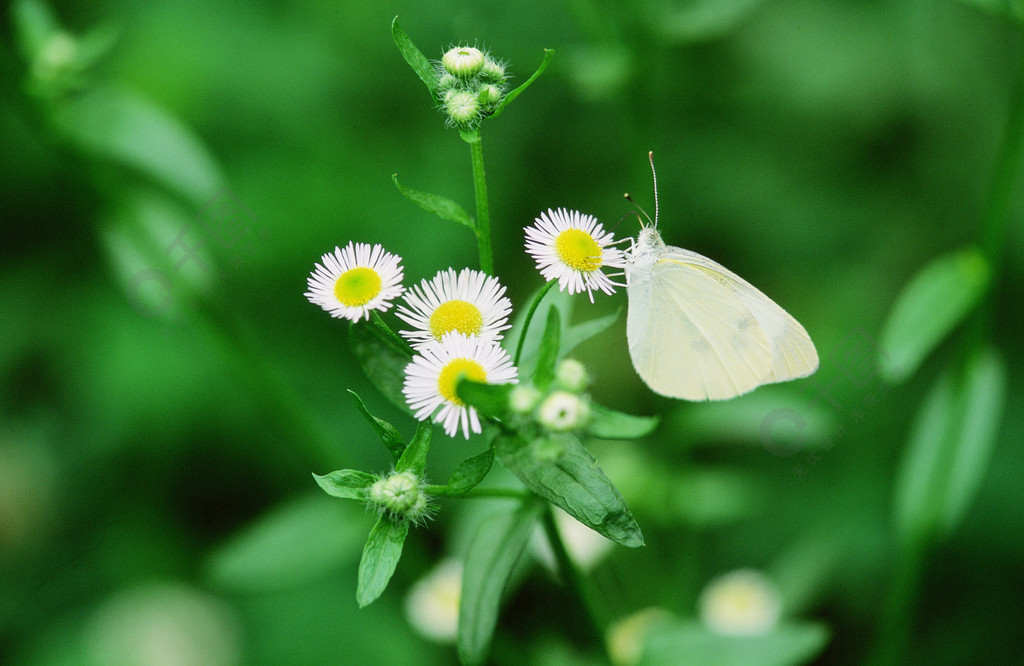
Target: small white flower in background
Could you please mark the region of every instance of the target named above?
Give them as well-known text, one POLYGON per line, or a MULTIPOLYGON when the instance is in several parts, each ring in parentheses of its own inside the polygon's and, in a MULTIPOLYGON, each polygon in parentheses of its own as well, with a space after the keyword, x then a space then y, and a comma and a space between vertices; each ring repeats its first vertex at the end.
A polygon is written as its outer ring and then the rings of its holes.
POLYGON ((593 290, 599 290, 607 294, 614 293, 617 283, 599 269, 606 267, 624 267, 624 254, 613 246, 613 235, 604 231, 602 225, 592 216, 560 208, 555 211, 549 210, 535 219, 535 224, 526 228, 526 250, 534 258, 538 269, 546 280, 558 279, 560 290, 573 294, 585 291, 593 303, 593 290))
POLYGON ((740 569, 723 575, 709 582, 700 595, 699 604, 699 614, 704 625, 716 633, 730 635, 759 635, 770 631, 778 622, 781 612, 781 598, 775 586, 760 572, 749 569, 740 569))
POLYGON ((590 407, 586 400, 576 394, 565 391, 554 391, 543 400, 538 409, 538 422, 550 431, 563 432, 577 430, 583 427, 589 419, 590 413, 590 407))
POLYGON ((660 624, 667 623, 673 619, 671 613, 663 608, 655 607, 649 607, 636 612, 613 623, 607 631, 606 640, 607 649, 610 660, 616 666, 635 666, 640 663, 645 643, 650 632, 660 624))
POLYGON ((582 392, 587 386, 590 380, 589 375, 584 365, 575 359, 567 358, 559 362, 555 371, 555 379, 558 384, 565 389, 577 393, 582 392))
MULTIPOLYGON (((556 526, 570 557, 583 571, 589 571, 609 554, 614 543, 577 520, 559 508, 553 508, 556 526)), ((537 525, 531 539, 531 545, 534 555, 544 566, 553 571, 557 569, 555 558, 543 529, 537 525)))
POLYGON ((444 335, 441 341, 429 340, 406 367, 403 393, 416 418, 422 421, 431 418, 436 423, 442 423, 446 433, 453 438, 460 429, 468 440, 471 431, 477 433, 483 432, 476 409, 466 405, 457 395, 455 391, 458 380, 462 378, 493 384, 516 383, 517 372, 507 352, 495 343, 453 331, 444 335))
POLYGON ((508 317, 511 312, 511 301, 504 295, 505 289, 495 277, 467 268, 458 273, 450 268, 440 272, 429 281, 425 280, 406 291, 404 299, 408 307, 398 305, 396 315, 416 330, 400 332, 416 349, 431 340, 440 341, 445 334, 454 331, 492 341, 501 340, 503 331, 509 328, 508 317))
POLYGON ((457 560, 449 558, 441 561, 430 573, 415 583, 410 589, 405 600, 406 617, 413 628, 427 639, 441 643, 453 643, 457 635, 463 565, 457 560))
POLYGON ((541 398, 541 394, 536 388, 531 385, 517 385, 511 392, 509 396, 509 406, 513 412, 524 415, 532 412, 541 398))
POLYGON ((382 246, 351 242, 343 249, 336 247, 334 251, 325 254, 307 280, 308 290, 304 295, 313 303, 318 305, 334 317, 356 321, 369 318, 371 310, 385 311, 390 308, 392 300, 400 296, 404 290, 402 286, 403 270, 400 264, 401 258, 384 250, 382 246))

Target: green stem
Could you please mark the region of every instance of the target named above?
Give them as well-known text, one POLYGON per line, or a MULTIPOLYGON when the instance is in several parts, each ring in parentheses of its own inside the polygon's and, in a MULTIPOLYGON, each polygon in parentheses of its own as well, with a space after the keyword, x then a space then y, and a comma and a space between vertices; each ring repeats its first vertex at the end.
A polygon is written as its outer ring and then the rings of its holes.
POLYGON ((607 621, 600 609, 595 591, 583 573, 569 555, 555 522, 552 507, 549 503, 545 503, 542 519, 545 534, 555 557, 558 568, 565 584, 574 591, 584 609, 591 630, 598 644, 604 644, 607 621))
POLYGON ((426 486, 425 491, 429 494, 434 495, 473 499, 515 499, 520 500, 533 496, 530 492, 523 490, 511 488, 473 488, 466 492, 461 494, 455 495, 450 494, 447 486, 426 486))
POLYGON ((476 207, 476 231, 481 271, 490 275, 494 275, 491 243, 489 210, 481 138, 479 129, 461 132, 462 139, 470 145, 476 207))
POLYGON ((371 313, 371 321, 386 340, 398 351, 405 354, 411 358, 415 355, 414 351, 406 340, 397 334, 380 316, 374 309, 371 313))
POLYGON ((533 317, 540 303, 545 296, 557 282, 551 279, 537 294, 530 305, 525 318, 522 330, 520 334, 513 360, 513 365, 519 366, 521 356, 527 333, 533 317))

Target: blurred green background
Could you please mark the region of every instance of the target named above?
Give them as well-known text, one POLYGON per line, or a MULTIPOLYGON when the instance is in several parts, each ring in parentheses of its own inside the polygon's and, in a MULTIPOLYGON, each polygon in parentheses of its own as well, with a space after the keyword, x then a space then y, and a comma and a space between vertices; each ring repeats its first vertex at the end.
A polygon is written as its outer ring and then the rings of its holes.
MULTIPOLYGON (((452 663, 455 651, 417 637, 403 616, 403 593, 444 555, 458 552, 466 523, 464 503, 443 502, 429 529, 414 529, 387 593, 365 611, 355 608, 355 569, 372 516, 354 504, 324 497, 309 474, 344 468, 384 471, 389 459, 345 393, 355 389, 372 410, 411 435, 412 421, 374 391, 347 350, 347 327, 304 300, 305 278, 323 253, 352 240, 381 244, 403 257, 408 284, 448 267, 476 266, 476 245, 464 228, 438 222, 399 195, 390 180, 451 197, 473 209, 468 148, 444 121, 390 39, 393 16, 431 58, 453 43, 484 43, 523 82, 549 47, 557 52, 549 70, 500 117, 482 126, 498 271, 517 309, 542 282, 522 248, 522 229, 543 209, 564 206, 594 214, 622 238, 638 231, 622 192, 653 209, 647 150, 658 165, 662 228, 666 241, 713 257, 763 289, 803 323, 818 346, 822 367, 811 380, 766 388, 724 404, 687 404, 659 399, 641 385, 627 359, 623 321, 577 352, 595 376, 594 399, 626 412, 665 415, 657 435, 638 443, 596 442, 590 446, 635 513, 648 543, 642 550, 616 549, 592 574, 613 618, 655 605, 691 618, 703 583, 727 569, 753 566, 776 577, 790 615, 825 623, 832 637, 817 663, 861 664, 877 638, 900 547, 893 528, 894 487, 915 413, 941 370, 961 353, 964 335, 940 345, 908 381, 890 386, 874 370, 882 326, 901 287, 930 259, 978 241, 1023 55, 1020 22, 999 3, 916 0, 689 0, 475 2, 163 1, 92 0, 54 3, 55 16, 79 43, 31 44, 7 8, 0 17, 0 640, 0 662, 12 664, 452 663), (780 407, 803 415, 807 449, 763 447, 760 427, 780 407), (245 242, 225 249, 208 226, 218 205, 231 210, 245 242), (168 270, 166 247, 184 230, 204 262, 168 270), (138 276, 155 264, 174 277, 169 287, 138 276), (108 43, 110 49, 80 76, 68 71, 108 43)), ((1023 658, 1024 537, 1021 361, 1024 242, 1021 187, 1014 181, 1003 259, 984 312, 995 315, 986 336, 1011 370, 992 458, 964 520, 921 566, 920 588, 906 623, 909 664, 1009 663, 1023 658)), ((493 663, 601 663, 562 589, 542 568, 531 568, 505 607, 492 654, 493 663)), ((429 469, 439 479, 484 444, 436 437, 429 469)), ((622 293, 576 304, 578 320, 626 306, 622 293)))

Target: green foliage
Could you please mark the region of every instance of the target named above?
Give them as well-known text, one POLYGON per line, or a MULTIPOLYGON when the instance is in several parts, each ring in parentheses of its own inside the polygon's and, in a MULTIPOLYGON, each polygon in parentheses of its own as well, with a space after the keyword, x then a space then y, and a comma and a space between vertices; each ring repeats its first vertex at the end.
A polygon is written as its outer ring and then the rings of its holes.
POLYGON ((356 470, 339 470, 323 475, 313 475, 318 485, 329 495, 344 499, 366 500, 368 496, 368 488, 377 479, 372 475, 356 470))
POLYGON ((490 470, 494 459, 494 450, 489 448, 482 453, 467 459, 460 463, 452 473, 448 480, 445 494, 453 496, 464 494, 478 485, 486 476, 490 470))
POLYGON ((978 304, 986 292, 989 281, 989 272, 986 260, 977 249, 967 248, 931 261, 914 276, 897 297, 882 333, 879 363, 882 375, 892 382, 899 382, 912 375, 926 355, 947 336, 978 304))
POLYGON ((412 471, 418 475, 422 474, 426 466, 427 457, 432 433, 432 427, 429 421, 422 421, 417 425, 417 429, 409 445, 405 450, 396 465, 396 472, 412 471))
POLYGON ((522 84, 505 95, 502 101, 493 112, 490 117, 496 117, 501 114, 508 105, 515 99, 544 72, 554 55, 554 50, 550 49, 545 49, 542 61, 535 72, 522 84))
POLYGON ((383 593, 397 566, 409 528, 408 520, 397 519, 385 512, 380 517, 368 536, 359 566, 358 575, 358 583, 356 595, 358 605, 362 608, 372 603, 383 593))
POLYGON ((406 62, 410 66, 427 88, 433 100, 438 104, 437 87, 437 76, 434 68, 424 54, 418 49, 399 24, 397 15, 392 22, 392 36, 396 46, 406 62))
POLYGON ((350 324, 348 334, 349 346, 360 367, 374 386, 396 406, 405 411, 409 410, 402 392, 405 369, 409 362, 409 358, 375 328, 362 322, 350 324))
POLYGON ((397 174, 393 174, 392 179, 396 187, 402 195, 423 209, 436 215, 441 219, 463 225, 475 230, 475 224, 472 218, 456 203, 448 198, 415 190, 401 185, 397 178, 397 174))
POLYGON ((645 646, 641 663, 645 666, 677 666, 707 664, 715 664, 721 666, 744 666, 754 663, 766 666, 789 666, 806 663, 823 650, 829 638, 829 631, 822 624, 808 623, 790 623, 782 624, 766 634, 755 636, 726 636, 714 633, 695 622, 681 622, 654 630, 645 646))
POLYGON ((353 401, 365 419, 373 428, 380 438, 385 447, 389 450, 395 462, 398 462, 406 448, 404 440, 396 428, 388 422, 373 416, 368 410, 360 397, 353 391, 349 388, 349 392, 353 399, 353 401))
POLYGON ((586 427, 587 434, 596 437, 606 439, 638 439, 648 436, 656 429, 660 419, 656 416, 646 417, 627 414, 616 411, 595 403, 592 407, 592 417, 586 427))
POLYGON ((527 500, 518 505, 510 505, 503 512, 492 515, 481 525, 471 543, 466 556, 459 610, 458 652, 463 664, 478 664, 483 662, 487 655, 497 620, 501 597, 515 565, 526 547, 541 509, 541 504, 533 500, 527 500))

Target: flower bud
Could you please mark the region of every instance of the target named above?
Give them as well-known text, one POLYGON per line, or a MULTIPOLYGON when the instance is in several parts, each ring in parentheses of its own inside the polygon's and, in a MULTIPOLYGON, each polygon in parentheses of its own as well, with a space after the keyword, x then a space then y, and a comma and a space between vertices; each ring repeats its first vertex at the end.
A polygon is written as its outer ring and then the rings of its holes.
POLYGON ((564 359, 557 366, 555 372, 555 378, 557 383, 562 387, 568 391, 579 393, 583 391, 589 383, 589 376, 584 365, 575 359, 564 359))
POLYGON ((503 94, 500 88, 492 84, 487 84, 480 87, 478 95, 478 101, 485 106, 492 106, 501 101, 503 94))
POLYGON ((590 413, 589 405, 586 400, 575 394, 565 391, 553 391, 541 404, 538 411, 538 419, 541 425, 550 431, 559 432, 577 430, 583 427, 589 419, 590 413))
POLYGON ((450 93, 445 100, 444 108, 450 119, 457 125, 471 125, 480 118, 481 112, 480 105, 475 95, 466 91, 455 91, 450 93))
POLYGON ((442 94, 451 92, 459 85, 459 81, 456 77, 445 71, 438 75, 438 79, 437 86, 440 91, 442 91, 442 94))
POLYGON ((512 411, 521 415, 529 414, 536 406, 541 398, 541 394, 537 389, 529 385, 521 384, 514 387, 511 392, 509 398, 509 405, 512 411))
POLYGON ((479 74, 480 79, 490 83, 502 83, 505 79, 505 68, 503 64, 488 57, 481 66, 479 74))
POLYGON ((381 509, 386 510, 395 516, 405 518, 416 523, 428 514, 428 498, 422 489, 419 477, 412 471, 391 474, 378 480, 371 485, 369 493, 369 501, 381 509))
POLYGON ((442 57, 442 67, 449 73, 457 77, 464 79, 471 77, 481 70, 485 62, 485 54, 475 47, 461 46, 448 50, 442 57))

